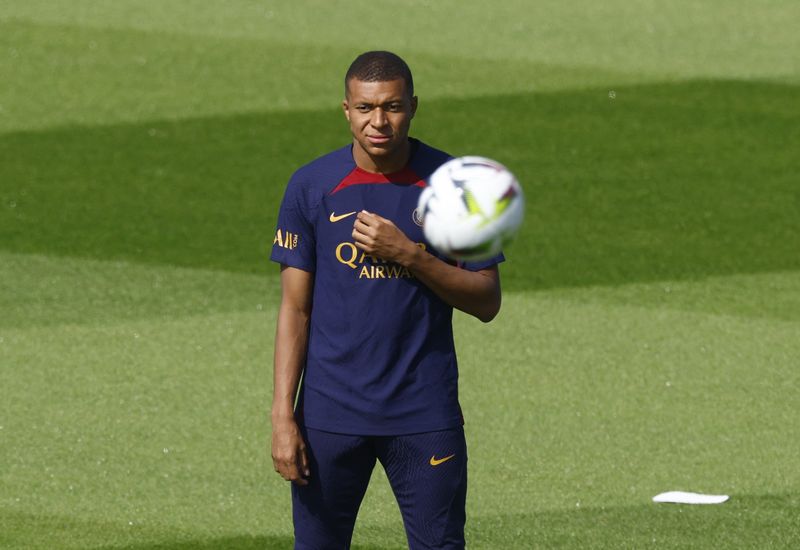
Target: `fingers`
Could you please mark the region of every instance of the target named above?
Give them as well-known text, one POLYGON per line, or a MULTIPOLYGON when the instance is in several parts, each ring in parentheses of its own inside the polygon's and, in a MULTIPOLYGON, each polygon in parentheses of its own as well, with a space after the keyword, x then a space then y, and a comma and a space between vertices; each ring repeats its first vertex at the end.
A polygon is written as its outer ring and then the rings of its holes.
POLYGON ((372 238, 374 238, 376 234, 376 230, 374 226, 369 225, 360 219, 356 219, 353 226, 353 237, 358 234, 372 238))
POLYGON ((310 471, 310 467, 307 453, 304 447, 300 449, 300 467, 303 474, 304 478, 310 477, 311 473, 310 471))
POLYGON ((361 210, 357 215, 357 220, 363 223, 368 224, 374 224, 377 220, 378 216, 365 210, 361 210))
POLYGON ((356 217, 351 235, 354 241, 355 246, 366 253, 390 262, 397 261, 400 255, 410 242, 407 237, 393 222, 373 213, 362 210, 356 217))
POLYGON ((274 469, 284 479, 301 486, 307 485, 310 474, 308 455, 304 441, 297 431, 291 431, 273 433, 272 456, 274 469))
POLYGON ((389 236, 395 228, 395 224, 389 220, 387 220, 378 215, 362 210, 357 216, 354 222, 353 229, 353 237, 358 240, 357 236, 362 236, 361 241, 364 242, 363 236, 376 240, 380 235, 389 236))
POLYGON ((382 223, 387 223, 391 225, 395 225, 392 221, 385 218, 377 214, 363 210, 357 214, 357 219, 361 221, 370 226, 376 226, 382 223))
POLYGON ((295 458, 294 467, 295 476, 290 480, 297 485, 302 486, 308 485, 308 478, 310 475, 310 471, 305 447, 301 447, 298 451, 298 453, 295 458))
POLYGON ((356 246, 368 252, 372 252, 375 244, 376 230, 359 219, 354 222, 354 227, 352 232, 352 236, 355 242, 356 246))
POLYGON ((275 470, 284 480, 292 482, 300 486, 304 486, 308 484, 307 478, 310 474, 305 456, 305 450, 301 451, 303 458, 301 459, 299 454, 290 459, 277 459, 273 458, 273 462, 275 470))

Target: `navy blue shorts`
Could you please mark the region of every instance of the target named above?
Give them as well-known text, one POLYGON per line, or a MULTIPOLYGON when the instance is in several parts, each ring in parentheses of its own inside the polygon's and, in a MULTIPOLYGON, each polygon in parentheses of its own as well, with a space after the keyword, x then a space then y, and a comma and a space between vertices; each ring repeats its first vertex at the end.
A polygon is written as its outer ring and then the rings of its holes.
POLYGON ((463 549, 465 545, 464 534, 467 481, 467 452, 463 428, 400 436, 354 436, 301 428, 308 448, 311 474, 308 485, 303 487, 292 484, 292 491, 295 550, 340 550, 349 548, 358 510, 377 459, 383 465, 401 511, 410 549, 463 549))

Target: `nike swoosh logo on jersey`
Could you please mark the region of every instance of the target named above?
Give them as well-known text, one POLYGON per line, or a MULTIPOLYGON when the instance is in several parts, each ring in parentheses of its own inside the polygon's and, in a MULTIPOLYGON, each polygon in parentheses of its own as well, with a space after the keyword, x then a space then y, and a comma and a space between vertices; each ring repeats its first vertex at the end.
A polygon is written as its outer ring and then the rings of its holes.
POLYGON ((334 223, 339 221, 352 215, 356 214, 356 211, 355 211, 344 214, 336 216, 334 212, 331 212, 329 219, 330 222, 334 223))
POLYGON ((455 456, 455 454, 453 454, 446 457, 439 459, 435 459, 435 455, 431 457, 430 461, 430 465, 433 466, 437 466, 442 463, 447 461, 455 456))

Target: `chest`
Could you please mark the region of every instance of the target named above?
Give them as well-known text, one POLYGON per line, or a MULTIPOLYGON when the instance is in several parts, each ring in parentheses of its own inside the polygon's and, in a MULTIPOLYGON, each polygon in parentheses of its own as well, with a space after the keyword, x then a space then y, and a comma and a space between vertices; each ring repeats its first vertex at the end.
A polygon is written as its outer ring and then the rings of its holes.
POLYGON ((316 234, 318 246, 325 248, 334 247, 344 242, 353 243, 352 233, 356 215, 359 211, 364 210, 377 214, 392 221, 408 238, 417 243, 425 243, 419 216, 416 211, 418 199, 423 188, 413 185, 383 184, 353 186, 323 198, 316 219, 316 234))

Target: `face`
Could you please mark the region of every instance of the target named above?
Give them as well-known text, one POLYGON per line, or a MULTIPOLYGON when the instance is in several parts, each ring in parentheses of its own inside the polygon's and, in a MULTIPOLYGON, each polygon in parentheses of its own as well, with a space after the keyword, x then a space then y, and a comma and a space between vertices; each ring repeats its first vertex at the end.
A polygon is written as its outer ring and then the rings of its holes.
POLYGON ((391 169, 401 170, 406 163, 409 148, 408 141, 408 131, 417 107, 417 97, 409 97, 406 91, 405 81, 401 79, 381 82, 365 82, 352 78, 348 83, 346 97, 342 105, 354 138, 354 154, 356 162, 360 167, 380 171, 391 169))

